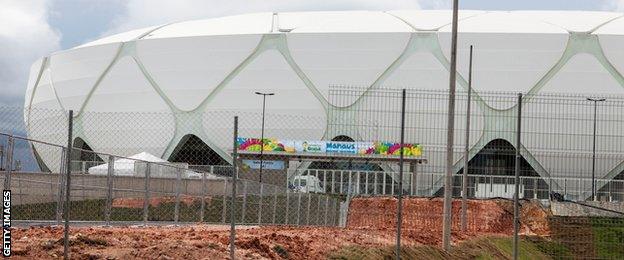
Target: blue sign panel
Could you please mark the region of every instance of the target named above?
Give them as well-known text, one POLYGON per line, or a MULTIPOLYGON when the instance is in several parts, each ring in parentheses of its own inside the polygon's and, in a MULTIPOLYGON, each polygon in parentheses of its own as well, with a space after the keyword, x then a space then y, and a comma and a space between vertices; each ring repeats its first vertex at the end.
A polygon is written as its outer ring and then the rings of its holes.
MULTIPOLYGON (((284 161, 280 161, 264 160, 263 162, 262 160, 263 169, 272 170, 282 170, 286 167, 284 161)), ((242 160, 243 163, 252 169, 260 169, 260 160, 242 160)))

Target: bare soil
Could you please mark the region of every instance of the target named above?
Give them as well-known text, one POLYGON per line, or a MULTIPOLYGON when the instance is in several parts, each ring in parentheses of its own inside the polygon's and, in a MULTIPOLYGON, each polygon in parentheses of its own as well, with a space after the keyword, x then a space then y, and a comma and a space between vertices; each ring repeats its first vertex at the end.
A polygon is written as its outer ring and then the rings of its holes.
MULTIPOLYGON (((509 235, 513 234, 513 201, 501 199, 483 200, 467 200, 467 207, 466 232, 461 232, 461 200, 457 199, 452 201, 452 231, 459 239, 470 236, 489 234, 498 234, 509 235)), ((347 223, 347 227, 356 228, 391 230, 396 229, 397 219, 397 199, 386 197, 372 197, 370 198, 356 198, 351 201, 347 223)), ((404 198, 403 203, 403 211, 402 230, 420 234, 424 232, 435 234, 442 233, 443 209, 443 198, 404 198)), ((528 235, 538 235, 545 236, 550 234, 550 229, 548 221, 549 212, 537 202, 531 201, 523 201, 520 211, 521 221, 520 233, 528 235)))
MULTIPOLYGON (((395 243, 396 216, 396 200, 392 198, 357 198, 352 201, 346 228, 273 226, 253 227, 237 227, 236 259, 323 259, 344 247, 387 248, 395 243)), ((70 241, 73 259, 229 259, 229 226, 197 225, 187 226, 135 227, 77 227, 71 229, 70 241)), ((469 228, 467 232, 461 232, 459 219, 460 201, 453 201, 453 226, 452 239, 454 244, 477 237, 495 235, 511 235, 513 230, 513 214, 509 210, 509 201, 490 200, 476 201, 468 202, 469 228)), ((407 246, 426 245, 437 246, 441 244, 441 234, 442 200, 436 199, 409 198, 405 200, 402 243, 407 246)), ((48 259, 63 258, 63 229, 59 227, 30 227, 28 228, 15 228, 13 232, 13 255, 19 259, 48 259)), ((535 219, 523 223, 523 230, 533 233, 545 233, 548 228, 545 211, 537 204, 535 208, 524 207, 523 216, 531 216, 535 219)), ((127 200, 117 205, 122 206, 137 207, 136 203, 127 200)))

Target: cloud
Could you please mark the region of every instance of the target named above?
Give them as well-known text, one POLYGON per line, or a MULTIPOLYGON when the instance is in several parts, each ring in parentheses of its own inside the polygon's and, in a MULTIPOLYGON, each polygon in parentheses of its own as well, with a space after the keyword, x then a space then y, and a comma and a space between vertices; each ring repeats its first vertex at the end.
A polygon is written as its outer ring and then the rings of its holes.
POLYGON ((624 0, 607 0, 605 4, 603 9, 611 11, 617 11, 624 12, 624 0))
MULTIPOLYGON (((418 0, 213 0, 209 1, 201 0, 172 1, 164 0, 128 0, 126 4, 126 13, 113 21, 111 28, 104 35, 112 34, 138 28, 184 20, 225 16, 245 13, 258 12, 312 11, 343 10, 380 10, 403 9, 420 9, 421 5, 418 0)), ((446 2, 436 0, 431 2, 446 2)))
POLYGON ((37 59, 48 54, 53 51, 59 49, 61 35, 48 24, 48 11, 49 2, 41 0, 3 0, 0 10, 0 45, 2 49, 0 53, 0 91, 0 106, 18 106, 23 105, 23 98, 27 82, 31 64, 37 59))

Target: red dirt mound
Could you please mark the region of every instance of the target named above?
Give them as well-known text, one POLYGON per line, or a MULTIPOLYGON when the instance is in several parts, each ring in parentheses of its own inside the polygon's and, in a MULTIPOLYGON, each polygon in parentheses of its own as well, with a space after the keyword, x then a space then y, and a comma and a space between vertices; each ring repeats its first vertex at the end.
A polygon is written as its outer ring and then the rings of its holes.
MULTIPOLYGON (((467 200, 467 232, 461 232, 461 200, 457 199, 452 201, 452 231, 458 238, 478 234, 502 234, 509 235, 513 233, 513 203, 508 200, 497 199, 491 200, 467 200)), ((349 214, 346 227, 355 229, 362 228, 387 230, 396 228, 397 199, 385 197, 373 197, 369 198, 353 198, 349 207, 349 214)), ((442 231, 443 208, 443 198, 404 198, 403 203, 403 219, 402 228, 409 234, 413 233, 417 234, 430 233, 437 234, 442 231)), ((521 210, 521 220, 523 233, 531 234, 546 235, 550 234, 547 218, 548 214, 537 202, 525 202, 521 210)))

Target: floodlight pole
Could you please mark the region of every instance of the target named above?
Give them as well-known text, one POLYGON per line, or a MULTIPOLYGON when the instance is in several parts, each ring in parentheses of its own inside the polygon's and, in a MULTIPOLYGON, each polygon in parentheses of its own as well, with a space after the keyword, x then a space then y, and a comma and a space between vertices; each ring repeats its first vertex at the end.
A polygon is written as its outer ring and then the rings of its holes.
POLYGON ((443 247, 446 252, 450 251, 452 203, 452 182, 453 160, 453 149, 455 105, 456 77, 457 36, 458 18, 458 0, 453 0, 452 36, 451 47, 450 73, 449 80, 448 122, 446 161, 446 171, 444 193, 443 226, 443 232, 442 236, 443 242, 443 247))
POLYGON ((262 183, 263 167, 263 159, 264 143, 263 139, 264 139, 265 118, 265 116, 266 96, 271 96, 275 94, 273 93, 269 93, 255 92, 256 95, 260 95, 263 97, 262 108, 262 120, 260 146, 261 146, 260 155, 260 165, 259 178, 259 182, 262 183))
POLYGON ((595 98, 587 98, 588 101, 590 101, 594 102, 594 106, 593 127, 593 140, 592 161, 592 186, 591 184, 592 190, 592 199, 594 202, 597 198, 596 199, 595 180, 595 172, 596 150, 596 134, 597 112, 597 106, 598 102, 602 102, 607 100, 604 98, 597 99, 595 98))
POLYGON ((461 216, 461 227, 462 231, 467 231, 467 195, 468 175, 469 153, 470 122, 471 106, 471 97, 472 75, 473 46, 471 44, 470 49, 469 64, 468 87, 467 93, 466 116, 465 143, 464 156, 464 166, 462 178, 462 193, 461 216))

